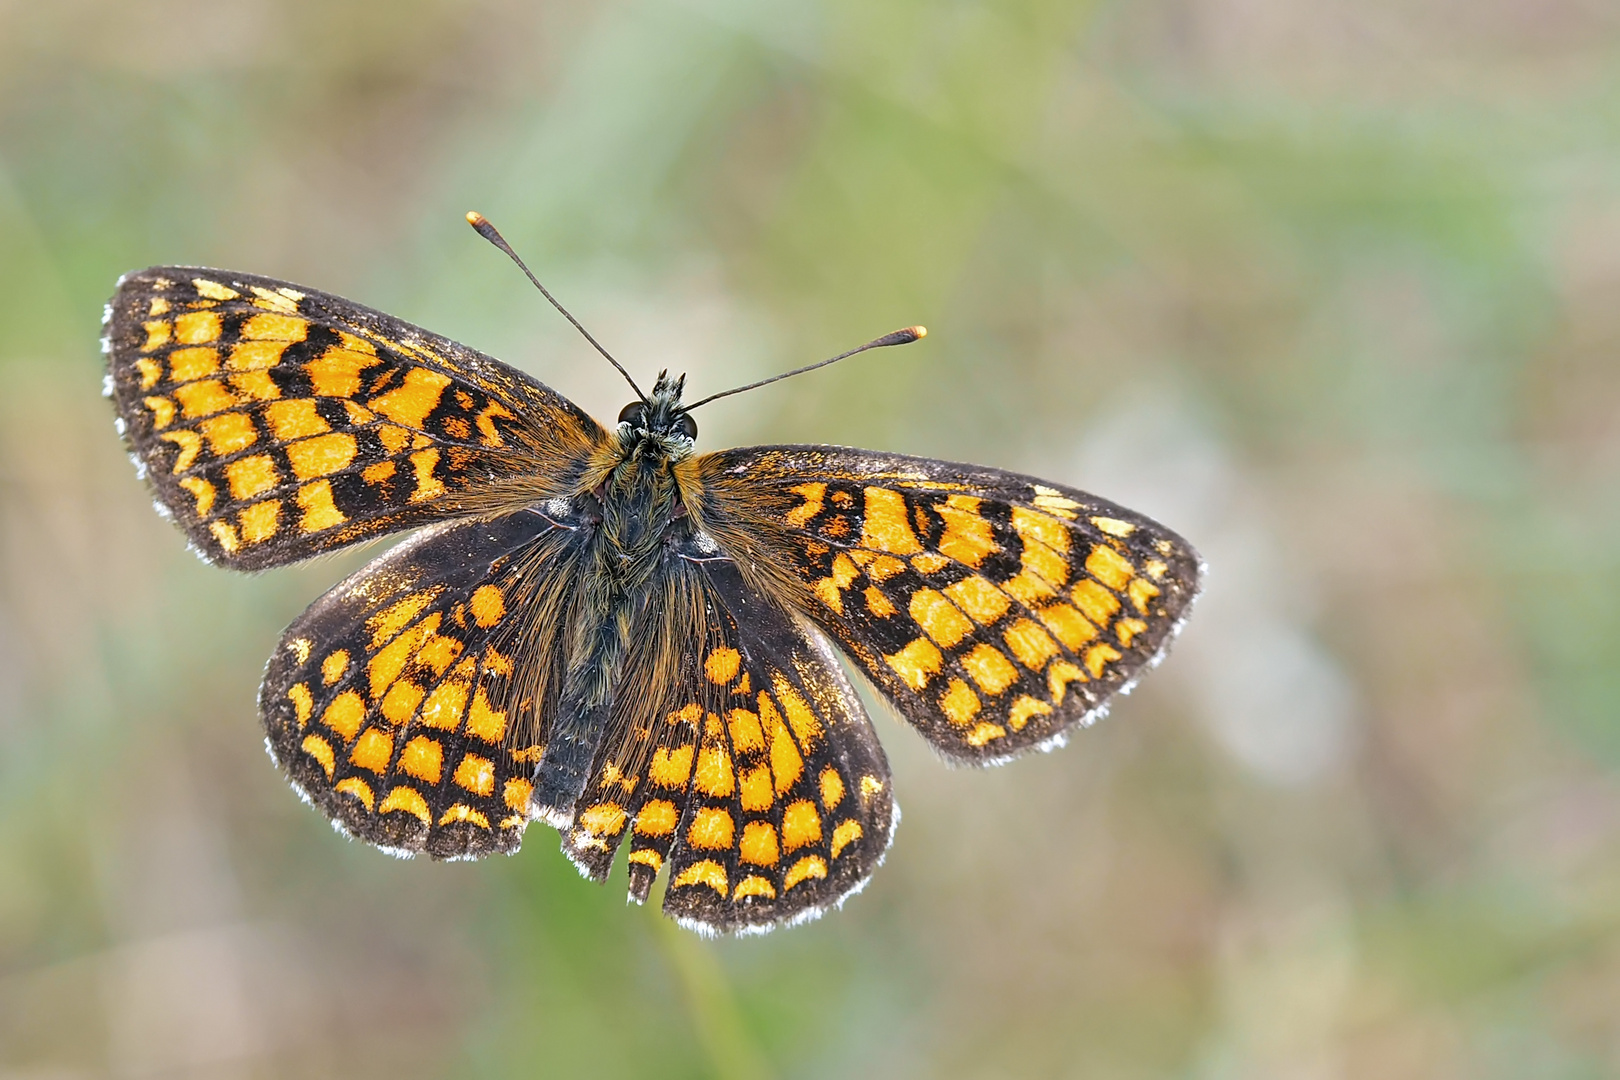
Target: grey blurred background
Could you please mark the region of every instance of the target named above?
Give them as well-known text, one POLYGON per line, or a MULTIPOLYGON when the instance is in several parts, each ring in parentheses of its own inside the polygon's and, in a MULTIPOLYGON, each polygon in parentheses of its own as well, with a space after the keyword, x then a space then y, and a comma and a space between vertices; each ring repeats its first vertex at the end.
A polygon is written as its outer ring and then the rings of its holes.
POLYGON ((1598 0, 630 0, 592 5, 501 0, 62 0, 0 3, 0 1077, 787 1077, 1586 1078, 1620 1074, 1620 11, 1598 0), (362 555, 246 578, 202 566, 148 506, 100 398, 99 313, 120 272, 156 263, 199 263, 283 277, 399 314, 518 365, 605 418, 625 403, 623 384, 460 217, 474 207, 494 220, 552 288, 642 380, 667 365, 703 394, 822 357, 915 321, 930 338, 705 409, 702 443, 837 442, 994 464, 1082 487, 1162 518, 1210 560, 1210 589, 1168 663, 1065 750, 986 772, 951 770, 877 706, 905 816, 884 869, 841 913, 760 939, 702 942, 623 902, 623 868, 605 890, 581 880, 540 826, 517 857, 479 864, 400 863, 337 836, 292 794, 263 754, 253 703, 258 673, 282 626, 362 555))

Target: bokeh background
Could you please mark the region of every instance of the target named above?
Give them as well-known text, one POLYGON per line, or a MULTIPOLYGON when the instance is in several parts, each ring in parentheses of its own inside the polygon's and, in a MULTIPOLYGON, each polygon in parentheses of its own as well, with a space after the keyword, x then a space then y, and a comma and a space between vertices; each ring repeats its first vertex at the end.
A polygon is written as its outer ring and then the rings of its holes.
POLYGON ((590 5, 520 0, 62 0, 0 3, 0 1077, 793 1077, 1582 1078, 1620 1075, 1620 12, 1604 0, 632 0, 590 5), (702 442, 831 441, 995 464, 1089 489, 1157 516, 1198 544, 1212 565, 1207 596, 1163 669, 1065 750, 986 772, 945 769, 918 737, 877 707, 905 816, 884 869, 838 914, 760 939, 701 941, 624 902, 622 866, 606 890, 581 881, 540 826, 517 857, 473 865, 396 861, 340 838, 293 796, 262 752, 253 694, 279 629, 361 555, 247 578, 204 567, 150 508, 100 398, 99 314, 120 272, 183 261, 281 276, 383 308, 513 362, 606 417, 627 398, 615 375, 460 218, 471 207, 490 215, 560 297, 643 379, 668 365, 705 393, 807 362, 916 321, 930 338, 705 409, 702 442))

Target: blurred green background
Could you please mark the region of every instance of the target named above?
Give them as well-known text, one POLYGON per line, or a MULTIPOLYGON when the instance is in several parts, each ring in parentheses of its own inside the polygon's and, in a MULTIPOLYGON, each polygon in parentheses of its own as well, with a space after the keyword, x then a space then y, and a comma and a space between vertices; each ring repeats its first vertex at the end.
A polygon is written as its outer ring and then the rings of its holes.
POLYGON ((596 5, 490 0, 61 1, 0 4, 0 1077, 1299 1077, 1598 1077, 1620 1075, 1620 10, 1599 0, 763 0, 632 0, 596 5), (265 760, 253 703, 258 675, 283 625, 362 556, 247 578, 204 567, 150 508, 100 398, 99 313, 120 272, 156 263, 199 263, 283 277, 388 310, 519 365, 604 418, 618 415, 623 384, 460 217, 488 213, 548 284, 642 380, 668 365, 706 394, 921 321, 930 338, 705 409, 702 444, 837 442, 995 464, 1088 489, 1159 517, 1204 550, 1210 589, 1169 661, 1102 724, 1059 751, 986 772, 949 769, 878 707, 904 816, 886 866, 840 913, 759 939, 701 941, 624 902, 622 867, 606 890, 582 881, 539 825, 518 857, 477 864, 398 862, 336 836, 265 760))

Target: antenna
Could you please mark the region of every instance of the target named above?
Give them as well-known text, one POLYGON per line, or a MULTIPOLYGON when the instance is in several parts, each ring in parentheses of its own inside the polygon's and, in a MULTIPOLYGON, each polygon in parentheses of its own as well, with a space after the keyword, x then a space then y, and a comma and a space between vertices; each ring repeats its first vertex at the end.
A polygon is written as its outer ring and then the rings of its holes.
POLYGON ((687 413, 700 406, 721 398, 757 388, 823 367, 871 349, 908 344, 926 336, 927 331, 925 327, 917 325, 892 332, 839 355, 780 374, 709 396, 683 408, 687 413))
POLYGON ((558 302, 507 243, 492 223, 475 210, 466 213, 466 220, 480 235, 509 256, 543 295, 626 380, 643 403, 648 403, 647 397, 639 388, 626 370, 583 326, 571 313, 558 302))

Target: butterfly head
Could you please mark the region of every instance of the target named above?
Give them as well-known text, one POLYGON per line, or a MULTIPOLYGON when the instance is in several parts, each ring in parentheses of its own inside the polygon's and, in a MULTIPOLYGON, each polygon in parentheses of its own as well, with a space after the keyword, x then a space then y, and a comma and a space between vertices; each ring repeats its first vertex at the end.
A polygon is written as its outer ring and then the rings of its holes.
POLYGON ((691 452, 697 433, 697 425, 681 402, 685 374, 673 379, 665 372, 661 372, 647 401, 633 401, 622 410, 618 418, 621 437, 634 442, 653 444, 670 456, 684 456, 691 452))

